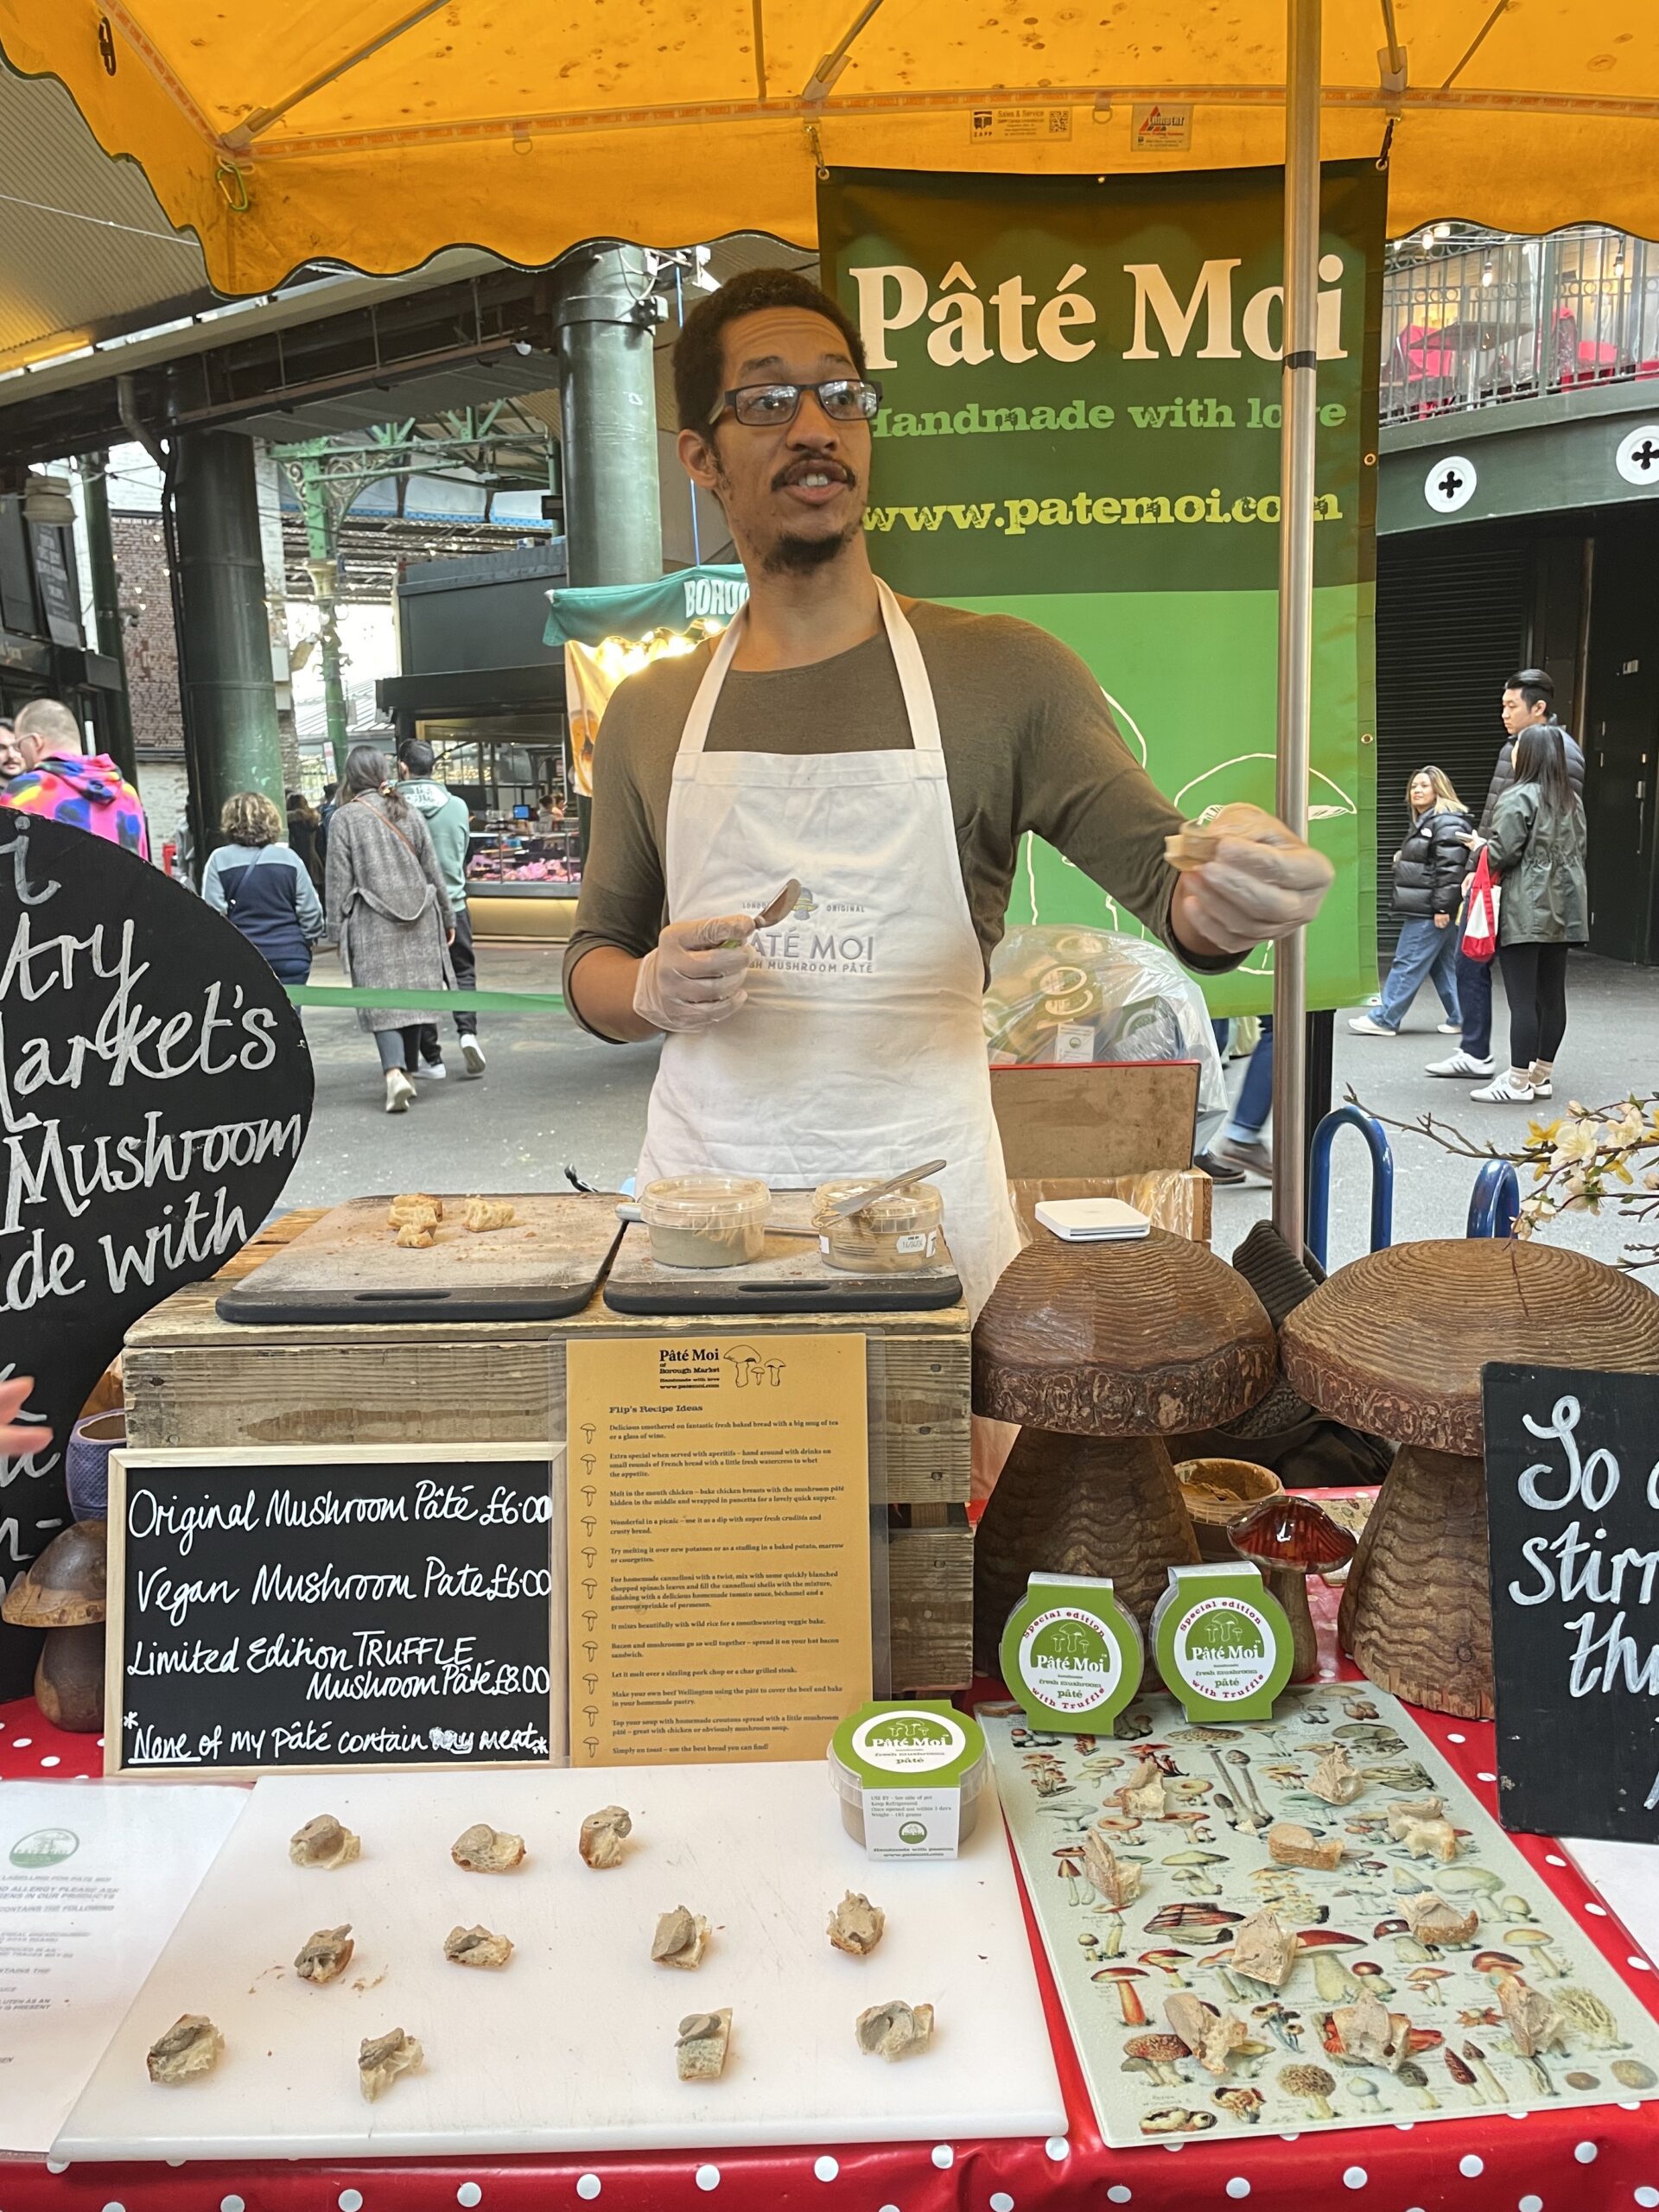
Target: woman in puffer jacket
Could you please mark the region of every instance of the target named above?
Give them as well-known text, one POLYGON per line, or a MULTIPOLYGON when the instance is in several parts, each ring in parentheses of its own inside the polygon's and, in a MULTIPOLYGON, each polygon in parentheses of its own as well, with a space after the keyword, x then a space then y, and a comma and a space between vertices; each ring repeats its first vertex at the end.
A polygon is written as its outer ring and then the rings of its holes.
POLYGON ((1375 1010, 1350 1020, 1351 1031, 1366 1036, 1396 1036, 1421 984, 1433 981, 1445 1013, 1441 1031, 1456 1034, 1461 1028, 1455 965, 1459 936, 1456 923, 1469 856, 1464 842, 1472 830, 1470 817, 1446 775, 1430 765, 1414 774, 1407 791, 1409 830, 1393 862, 1393 908, 1403 919, 1394 959, 1375 1010))

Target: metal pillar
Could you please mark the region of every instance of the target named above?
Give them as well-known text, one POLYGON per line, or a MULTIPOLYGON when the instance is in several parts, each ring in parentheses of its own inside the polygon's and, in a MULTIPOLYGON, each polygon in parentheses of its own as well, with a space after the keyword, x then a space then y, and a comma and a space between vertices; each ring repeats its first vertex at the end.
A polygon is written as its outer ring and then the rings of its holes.
POLYGON ((650 259, 640 249, 620 246, 579 250, 557 269, 552 314, 559 346, 565 528, 569 583, 584 587, 654 582, 664 572, 653 360, 655 315, 650 259))
POLYGON ((280 741, 272 677, 266 594, 252 442, 226 431, 196 430, 179 433, 174 442, 173 495, 177 566, 178 648, 193 810, 196 817, 199 861, 219 842, 219 811, 226 798, 243 790, 261 791, 282 810, 284 804, 280 741))
POLYGON ((124 633, 107 495, 107 451, 82 456, 79 465, 83 485, 85 518, 99 652, 117 663, 120 676, 119 691, 108 696, 107 735, 111 752, 125 779, 137 786, 137 768, 128 690, 124 633))
POLYGON ((289 471, 298 490, 307 542, 306 569, 311 579, 319 616, 319 649, 324 700, 326 731, 336 780, 343 776, 350 741, 343 684, 337 612, 339 516, 325 468, 325 457, 331 449, 325 440, 312 449, 302 449, 297 467, 289 471))
MULTIPOLYGON (((1299 837, 1306 835, 1311 705, 1313 566, 1317 400, 1317 321, 1320 190, 1321 0, 1287 0, 1286 129, 1282 405, 1280 536, 1276 804, 1278 815, 1299 837)), ((1306 932, 1301 930, 1275 944, 1273 1223, 1298 1257, 1303 1249, 1306 1189, 1305 1067, 1306 932)))

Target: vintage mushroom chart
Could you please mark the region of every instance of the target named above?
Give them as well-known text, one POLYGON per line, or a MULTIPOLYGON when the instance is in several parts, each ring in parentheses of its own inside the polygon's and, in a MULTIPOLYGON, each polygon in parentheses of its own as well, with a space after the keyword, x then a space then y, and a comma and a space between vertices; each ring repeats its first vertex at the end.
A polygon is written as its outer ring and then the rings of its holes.
POLYGON ((1395 1702, 1364 1682, 1289 1690, 1269 1723, 1193 1726, 1163 1692, 1139 1697, 1107 1738, 1039 1732, 1015 1707, 979 1707, 1007 1819, 1104 2139, 1112 2145, 1367 2126, 1535 2107, 1618 2103, 1659 2095, 1659 2024, 1628 1991, 1510 1841, 1395 1702))

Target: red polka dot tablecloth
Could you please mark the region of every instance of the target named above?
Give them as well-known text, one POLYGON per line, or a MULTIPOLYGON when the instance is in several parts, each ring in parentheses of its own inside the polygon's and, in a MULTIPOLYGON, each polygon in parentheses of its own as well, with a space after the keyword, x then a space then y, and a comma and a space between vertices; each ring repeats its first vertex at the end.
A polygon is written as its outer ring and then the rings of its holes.
MULTIPOLYGON (((1461 2118, 1325 2134, 1110 2149, 1101 2143, 1035 1929, 1032 1942, 1071 2126, 1065 2138, 976 2141, 581 2158, 478 2158, 416 2163, 51 2166, 0 2161, 0 2212, 452 2212, 452 2207, 495 2212, 1222 2212, 1243 2203, 1276 2212, 1659 2212, 1659 2102, 1570 2111, 1493 2109, 1461 2118)), ((1630 1986, 1659 2013, 1659 1978, 1619 1923, 1548 1839, 1514 1839, 1630 1986)), ((99 1739, 54 1731, 28 1701, 0 1707, 0 1780, 55 1777, 68 1784, 99 1768, 99 1739)), ((1496 1809, 1492 1726, 1420 1713, 1414 1716, 1489 1809, 1496 1809)))

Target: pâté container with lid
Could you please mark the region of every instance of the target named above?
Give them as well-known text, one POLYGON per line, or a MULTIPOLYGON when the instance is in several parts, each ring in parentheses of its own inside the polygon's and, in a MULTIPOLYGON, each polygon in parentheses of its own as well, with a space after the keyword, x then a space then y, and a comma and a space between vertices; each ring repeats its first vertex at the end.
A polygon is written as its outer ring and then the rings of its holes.
POLYGON ((760 1258, 764 1250, 771 1193, 764 1180, 718 1174, 700 1174, 657 1179, 646 1184, 638 1197, 640 1214, 651 1234, 652 1259, 659 1264, 690 1268, 740 1265, 760 1258))
POLYGON ((814 1198, 813 1226, 818 1230, 821 1255, 835 1268, 861 1274, 893 1274, 921 1269, 935 1263, 940 1252, 944 1206, 942 1194, 932 1184, 914 1183, 875 1199, 855 1213, 839 1217, 829 1210, 837 1203, 876 1185, 885 1178, 869 1176, 833 1181, 818 1186, 814 1198))
POLYGON ((974 1833, 988 1766, 985 1738, 976 1722, 944 1701, 914 1700, 870 1703, 845 1718, 835 1732, 828 1752, 829 1772, 847 1832, 875 1859, 952 1859, 974 1833))

